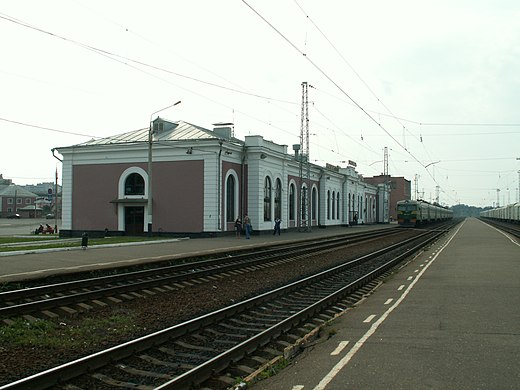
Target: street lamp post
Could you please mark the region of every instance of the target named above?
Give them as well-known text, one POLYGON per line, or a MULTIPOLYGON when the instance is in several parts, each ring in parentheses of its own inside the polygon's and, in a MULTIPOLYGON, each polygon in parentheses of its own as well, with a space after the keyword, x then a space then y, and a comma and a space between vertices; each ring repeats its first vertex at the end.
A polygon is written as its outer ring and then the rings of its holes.
POLYGON ((152 186, 152 165, 153 159, 152 152, 153 134, 153 130, 152 117, 156 114, 181 103, 180 100, 175 103, 152 113, 150 116, 148 138, 148 198, 147 202, 148 214, 148 235, 151 236, 152 234, 153 223, 152 186))

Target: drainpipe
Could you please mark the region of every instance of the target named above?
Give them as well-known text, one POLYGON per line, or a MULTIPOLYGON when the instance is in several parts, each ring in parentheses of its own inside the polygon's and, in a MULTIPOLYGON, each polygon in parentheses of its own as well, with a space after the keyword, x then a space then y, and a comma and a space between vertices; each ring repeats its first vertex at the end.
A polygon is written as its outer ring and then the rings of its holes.
POLYGON ((217 230, 221 231, 222 230, 221 221, 221 158, 223 141, 219 139, 219 145, 220 147, 218 155, 217 170, 218 170, 217 175, 217 215, 218 215, 217 219, 218 227, 217 225, 217 230))
MULTIPOLYGON (((346 200, 345 191, 345 185, 348 179, 349 178, 345 175, 344 174, 344 179, 342 183, 342 206, 343 204, 342 211, 342 223, 346 222, 345 221, 345 198, 346 200)), ((349 226, 348 219, 347 217, 347 226, 349 226)), ((348 210, 348 199, 346 203, 348 210)), ((347 214, 348 216, 348 211, 347 214)))
POLYGON ((247 147, 245 144, 243 147, 241 163, 241 182, 240 189, 241 187, 240 206, 240 214, 241 220, 244 216, 245 198, 245 162, 247 155, 247 147))
MULTIPOLYGON (((58 175, 57 170, 56 168, 55 186, 54 195, 55 209, 54 207, 55 223, 55 232, 57 229, 58 211, 58 175)), ((56 156, 55 153, 55 148, 51 149, 53 157, 55 158, 63 164, 63 160, 56 156)), ((35 218, 36 216, 36 201, 35 203, 35 218)))
POLYGON ((320 174, 318 178, 319 187, 318 196, 317 215, 317 222, 318 228, 321 224, 321 211, 320 202, 322 201, 322 197, 321 195, 324 189, 324 184, 322 183, 322 179, 324 174, 324 170, 321 167, 319 170, 320 174))
POLYGON ((56 148, 52 148, 51 150, 53 157, 60 161, 61 162, 63 162, 63 160, 56 156, 55 153, 56 148))

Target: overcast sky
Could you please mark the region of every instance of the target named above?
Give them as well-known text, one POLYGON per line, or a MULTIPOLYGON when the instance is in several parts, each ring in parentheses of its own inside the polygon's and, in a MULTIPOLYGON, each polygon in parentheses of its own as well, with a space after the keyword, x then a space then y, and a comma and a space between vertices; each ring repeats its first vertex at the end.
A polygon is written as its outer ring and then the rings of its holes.
POLYGON ((438 185, 440 202, 449 205, 461 203, 477 206, 510 203, 518 200, 520 153, 520 4, 517 0, 383 1, 313 0, 194 0, 188 1, 8 0, 0 2, 0 128, 1 136, 0 173, 21 185, 53 180, 56 167, 61 180, 61 166, 50 150, 149 126, 151 114, 181 99, 182 103, 159 114, 171 120, 183 120, 210 129, 215 122, 235 122, 235 136, 262 135, 265 139, 290 146, 299 143, 301 120, 301 82, 309 82, 310 160, 320 165, 331 164, 345 166, 348 160, 356 161, 358 172, 367 177, 383 173, 383 149, 389 147, 389 174, 406 177, 426 200, 435 200, 438 185))

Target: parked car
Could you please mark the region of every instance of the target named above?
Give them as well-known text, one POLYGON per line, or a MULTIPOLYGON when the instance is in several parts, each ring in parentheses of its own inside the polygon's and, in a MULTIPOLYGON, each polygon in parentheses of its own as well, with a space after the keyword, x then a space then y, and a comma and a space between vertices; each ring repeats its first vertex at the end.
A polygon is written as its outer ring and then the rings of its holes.
POLYGON ((50 213, 46 215, 46 219, 54 219, 55 217, 55 215, 51 213, 50 213))
POLYGON ((8 215, 7 218, 10 219, 18 219, 20 218, 20 214, 16 213, 14 214, 8 215))

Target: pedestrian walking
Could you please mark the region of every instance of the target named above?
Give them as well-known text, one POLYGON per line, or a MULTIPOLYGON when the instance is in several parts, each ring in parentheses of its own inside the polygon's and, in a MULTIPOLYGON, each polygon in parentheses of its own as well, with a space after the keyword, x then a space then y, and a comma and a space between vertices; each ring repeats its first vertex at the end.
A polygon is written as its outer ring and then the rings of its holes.
POLYGON ((280 235, 280 231, 281 219, 277 217, 274 222, 275 222, 274 227, 273 235, 277 235, 276 234, 280 235))

